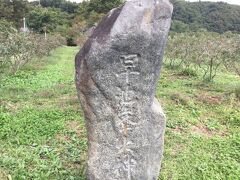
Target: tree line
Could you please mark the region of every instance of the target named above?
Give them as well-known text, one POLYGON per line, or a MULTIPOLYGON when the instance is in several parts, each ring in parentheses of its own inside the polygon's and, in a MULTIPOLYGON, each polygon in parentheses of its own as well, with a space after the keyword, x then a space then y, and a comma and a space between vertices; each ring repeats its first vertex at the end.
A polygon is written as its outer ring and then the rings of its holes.
MULTIPOLYGON (((113 8, 120 6, 124 0, 92 0, 79 3, 72 2, 65 0, 41 0, 39 5, 39 0, 29 2, 26 0, 0 0, 0 16, 1 20, 5 19, 6 21, 10 22, 18 29, 23 25, 23 17, 26 17, 28 28, 34 32, 43 33, 45 29, 49 33, 59 33, 70 40, 73 39, 82 39, 82 33, 88 31, 86 30, 95 25, 107 12, 113 8)), ((171 0, 174 7, 173 18, 171 30, 175 32, 182 32, 197 31, 203 29, 214 32, 223 33, 229 31, 240 33, 240 6, 227 4, 221 2, 217 3, 211 2, 186 2, 183 0, 171 0)))
POLYGON ((197 31, 200 29, 205 29, 209 31, 215 32, 222 33, 229 31, 240 33, 240 6, 236 5, 231 5, 226 3, 220 2, 201 2, 203 1, 195 2, 189 2, 181 0, 171 0, 174 6, 173 19, 171 30, 177 32, 197 31))
POLYGON ((4 20, 10 23, 14 28, 19 29, 23 26, 23 19, 25 16, 26 20, 27 26, 29 30, 38 33, 44 33, 45 31, 48 33, 58 33, 67 39, 70 45, 76 44, 83 39, 83 33, 88 29, 96 24, 108 11, 117 6, 121 5, 122 1, 120 0, 95 0, 87 1, 80 3, 76 3, 65 0, 49 0, 33 1, 29 2, 26 0, 0 0, 0 21, 4 20))

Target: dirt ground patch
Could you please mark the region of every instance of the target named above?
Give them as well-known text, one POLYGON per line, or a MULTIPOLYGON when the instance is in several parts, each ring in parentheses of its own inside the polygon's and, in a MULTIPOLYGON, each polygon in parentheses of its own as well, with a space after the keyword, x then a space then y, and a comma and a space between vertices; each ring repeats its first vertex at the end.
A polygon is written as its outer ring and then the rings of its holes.
POLYGON ((191 133, 200 135, 208 138, 212 138, 214 136, 226 136, 227 134, 226 132, 222 132, 214 131, 209 130, 207 127, 201 124, 200 125, 192 126, 190 129, 191 133))
POLYGON ((55 96, 55 92, 52 90, 44 90, 40 92, 36 95, 43 98, 51 98, 55 96))
POLYGON ((183 130, 181 127, 178 126, 170 130, 176 133, 180 133, 184 131, 183 130))
POLYGON ((57 134, 55 138, 59 141, 62 142, 70 142, 71 140, 71 138, 69 136, 61 134, 57 134))
POLYGON ((196 126, 192 126, 191 128, 191 132, 202 136, 206 136, 206 137, 210 138, 215 134, 213 132, 208 129, 203 125, 200 125, 196 126))
POLYGON ((206 93, 201 93, 203 94, 199 94, 197 97, 198 100, 204 103, 210 104, 217 105, 222 103, 222 97, 218 96, 212 96, 206 93))
POLYGON ((84 135, 84 131, 82 127, 81 127, 79 122, 77 121, 71 121, 67 122, 66 126, 68 130, 73 131, 75 132, 78 137, 83 137, 84 135))

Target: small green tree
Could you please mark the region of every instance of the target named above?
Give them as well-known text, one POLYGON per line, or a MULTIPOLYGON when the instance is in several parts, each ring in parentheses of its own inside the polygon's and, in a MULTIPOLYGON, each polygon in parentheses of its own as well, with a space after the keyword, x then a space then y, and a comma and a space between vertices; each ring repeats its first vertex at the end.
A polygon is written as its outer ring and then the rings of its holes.
POLYGON ((28 13, 27 20, 28 26, 36 32, 44 33, 43 32, 43 27, 46 27, 48 32, 56 32, 57 27, 58 28, 60 29, 59 26, 69 26, 70 24, 70 20, 69 22, 70 17, 67 13, 63 12, 62 13, 59 9, 47 8, 36 7, 28 13))

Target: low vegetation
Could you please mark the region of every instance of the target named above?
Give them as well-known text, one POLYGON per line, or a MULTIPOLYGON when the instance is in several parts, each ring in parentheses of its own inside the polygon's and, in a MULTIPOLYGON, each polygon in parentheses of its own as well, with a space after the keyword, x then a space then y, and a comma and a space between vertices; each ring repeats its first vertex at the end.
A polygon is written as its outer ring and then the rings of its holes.
POLYGON ((0 87, 0 159, 0 173, 4 174, 4 178, 21 179, 79 179, 83 178, 85 153, 87 145, 82 113, 78 102, 74 85, 74 77, 73 60, 78 48, 71 48, 63 47, 57 49, 48 57, 33 60, 15 75, 7 76, 1 80, 0 87))
MULTIPOLYGON (((80 48, 72 47, 62 47, 53 51, 49 57, 45 57, 31 61, 20 71, 14 75, 6 76, 1 80, 0 89, 0 179, 85 179, 87 141, 83 115, 77 97, 74 82, 74 57, 80 48)), ((239 159, 240 138, 239 133, 240 103, 235 92, 239 79, 235 74, 227 71, 221 71, 212 83, 203 82, 200 75, 196 72, 197 76, 182 75, 182 68, 174 69, 164 66, 159 82, 156 96, 160 100, 167 117, 167 126, 165 140, 165 149, 161 175, 158 179, 236 179, 240 176, 239 159)))
POLYGON ((172 33, 169 37, 168 46, 166 51, 166 55, 167 59, 165 63, 172 68, 181 68, 184 74, 193 75, 197 75, 196 73, 197 71, 201 72, 202 79, 208 81, 213 81, 221 70, 226 69, 230 71, 234 72, 239 76, 240 68, 240 35, 236 34, 233 34, 229 32, 221 35, 217 33, 202 31, 204 32, 172 33))
POLYGON ((48 37, 44 37, 44 36, 39 34, 19 32, 12 26, 5 21, 0 21, 0 75, 4 73, 8 73, 15 74, 16 72, 30 61, 37 57, 40 58, 49 54, 51 50, 65 43, 65 39, 58 35, 49 35, 48 37))

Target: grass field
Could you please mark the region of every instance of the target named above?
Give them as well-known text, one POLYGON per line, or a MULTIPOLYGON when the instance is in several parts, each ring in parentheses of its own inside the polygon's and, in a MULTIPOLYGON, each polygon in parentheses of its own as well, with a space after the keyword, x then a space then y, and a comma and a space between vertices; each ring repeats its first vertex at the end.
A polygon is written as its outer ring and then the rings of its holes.
MULTIPOLYGON (((16 75, 3 78, 0 84, 0 180, 11 179, 15 180, 34 179, 44 180, 59 179, 79 180, 85 179, 84 175, 87 145, 86 133, 83 117, 76 94, 74 82, 74 57, 79 48, 62 47, 55 50, 50 56, 40 60, 35 60, 16 75)), ((234 87, 240 83, 239 79, 232 74, 221 72, 214 83, 203 83, 199 77, 190 77, 182 75, 181 70, 173 70, 164 68, 158 85, 157 96, 161 102, 168 119, 165 140, 165 150, 160 179, 181 179, 185 180, 200 179, 217 179, 236 180, 240 178, 240 103, 233 93, 234 87)))

